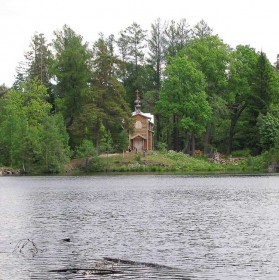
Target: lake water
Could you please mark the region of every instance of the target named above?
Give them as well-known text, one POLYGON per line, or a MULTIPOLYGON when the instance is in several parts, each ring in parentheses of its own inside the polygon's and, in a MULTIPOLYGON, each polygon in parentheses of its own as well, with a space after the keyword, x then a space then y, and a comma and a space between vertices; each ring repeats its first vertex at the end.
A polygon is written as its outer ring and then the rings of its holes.
POLYGON ((128 176, 121 175, 117 176, 51 177, 0 177, 0 280, 51 279, 279 279, 279 176, 196 176, 142 175, 128 176))

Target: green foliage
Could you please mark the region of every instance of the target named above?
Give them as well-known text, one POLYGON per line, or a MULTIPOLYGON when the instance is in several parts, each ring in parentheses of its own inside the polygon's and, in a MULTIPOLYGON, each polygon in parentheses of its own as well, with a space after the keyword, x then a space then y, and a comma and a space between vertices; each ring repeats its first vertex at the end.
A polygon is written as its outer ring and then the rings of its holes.
POLYGON ((114 146, 115 151, 123 151, 127 149, 130 143, 129 138, 129 137, 128 133, 124 130, 122 130, 118 135, 115 141, 113 142, 115 143, 114 146))
POLYGON ((277 109, 270 112, 269 112, 265 115, 260 114, 258 118, 258 122, 260 139, 260 144, 263 149, 270 149, 276 142, 278 138, 279 132, 279 110, 277 109))
POLYGON ((101 161, 98 157, 94 157, 89 161, 87 171, 92 172, 99 172, 104 171, 105 167, 105 164, 102 162, 101 161))
POLYGON ((263 52, 262 51, 259 55, 256 66, 255 73, 253 77, 253 82, 252 86, 253 92, 253 99, 249 102, 251 102, 251 109, 254 111, 265 114, 267 111, 271 102, 278 93, 279 89, 274 87, 274 75, 275 73, 273 67, 263 52))
POLYGON ((16 90, 11 90, 1 101, 1 105, 2 109, 0 113, 0 140, 3 151, 0 161, 9 166, 19 168, 23 168, 27 173, 33 169, 53 173, 59 172, 63 170, 63 165, 68 161, 68 135, 64 126, 63 120, 60 115, 52 116, 50 114, 51 105, 47 101, 47 97, 46 88, 35 80, 31 80, 21 85, 22 91, 16 90))
POLYGON ((181 152, 176 152, 172 150, 169 150, 167 154, 167 157, 175 161, 183 160, 187 157, 189 156, 181 152))
POLYGON ((71 134, 72 146, 79 145, 83 139, 92 139, 97 150, 103 152, 106 148, 103 144, 106 139, 101 139, 104 137, 103 132, 105 130, 109 130, 111 141, 121 146, 118 140, 121 131, 129 129, 131 126, 130 112, 129 107, 124 98, 126 93, 124 87, 117 79, 118 67, 120 67, 120 62, 114 55, 109 41, 102 37, 94 44, 93 58, 92 63, 93 64, 92 81, 91 87, 89 92, 83 96, 83 101, 80 109, 78 113, 73 119, 73 123, 70 125, 69 130, 71 134))
POLYGON ((70 151, 68 145, 69 137, 66 130, 63 119, 62 115, 58 114, 53 116, 54 115, 47 116, 44 121, 43 126, 40 137, 40 144, 42 145, 41 150, 41 158, 40 162, 44 167, 44 172, 49 173, 59 173, 64 171, 64 166, 69 160, 70 151))
POLYGON ((87 45, 82 42, 82 36, 78 35, 68 26, 64 25, 62 30, 54 32, 56 37, 53 44, 56 54, 53 67, 53 72, 56 78, 57 83, 55 89, 57 97, 63 101, 56 104, 61 106, 59 109, 63 114, 69 125, 72 123, 72 118, 79 114, 84 96, 88 91, 88 87, 91 76, 90 67, 90 61, 91 55, 87 45))
POLYGON ((106 130, 104 126, 102 126, 101 129, 102 138, 101 138, 99 150, 100 153, 110 153, 114 151, 113 144, 113 140, 111 136, 111 134, 109 130, 106 130))
POLYGON ((147 91, 142 94, 142 111, 145 112, 156 112, 155 106, 159 99, 159 94, 161 93, 157 90, 150 90, 152 91, 147 91))
POLYGON ((191 37, 191 33, 190 26, 186 19, 182 18, 179 22, 175 22, 174 20, 171 20, 166 26, 164 33, 163 42, 163 46, 165 62, 168 64, 169 63, 171 58, 175 57, 177 53, 183 49, 189 42, 191 37))
POLYGON ((222 41, 218 36, 211 35, 212 31, 203 20, 194 29, 195 37, 185 48, 184 52, 189 59, 195 64, 197 69, 202 72, 205 78, 205 88, 206 98, 211 108, 211 119, 206 128, 206 137, 200 141, 205 146, 205 152, 208 153, 208 148, 220 143, 219 139, 216 139, 214 136, 219 134, 212 134, 217 126, 219 127, 220 120, 223 120, 228 117, 227 106, 227 101, 228 97, 227 93, 228 79, 228 65, 230 65, 230 54, 231 50, 229 46, 222 41))
MULTIPOLYGON (((25 60, 17 70, 17 76, 13 89, 9 90, 4 85, 0 86, 0 164, 21 168, 28 172, 43 172, 52 173, 61 172, 71 153, 69 149, 68 141, 77 157, 93 155, 94 160, 87 162, 87 170, 102 170, 102 159, 96 158, 93 143, 97 152, 111 152, 120 151, 129 145, 127 132, 132 130, 131 114, 137 89, 141 91, 142 109, 155 115, 155 135, 159 150, 166 154, 166 147, 193 154, 196 149, 215 150, 239 156, 257 155, 264 150, 269 150, 269 161, 278 160, 278 146, 279 120, 278 106, 279 102, 279 74, 263 53, 257 53, 252 47, 240 45, 233 49, 216 36, 212 36, 212 29, 202 20, 190 31, 188 22, 184 19, 162 23, 159 18, 152 26, 149 38, 139 25, 134 23, 120 33, 120 37, 115 41, 113 34, 106 38, 101 34, 99 39, 93 43, 93 49, 89 49, 89 44, 83 42, 83 38, 66 25, 55 33, 52 53, 43 34, 35 34, 31 40, 30 49, 24 55, 25 60), (148 57, 146 52, 147 42, 149 49, 148 57)), ((171 155, 165 158, 170 166, 152 166, 153 169, 185 170, 205 169, 216 170, 216 166, 202 160, 190 163, 191 159, 179 154, 171 155)), ((259 169, 261 159, 266 165, 266 158, 262 157, 256 158, 250 157, 247 164, 259 169)), ((122 171, 133 169, 140 171, 151 170, 151 166, 121 167, 122 171)))
POLYGON ((163 142, 159 142, 157 146, 158 146, 158 150, 162 152, 166 152, 167 150, 167 144, 163 142))
MULTIPOLYGON (((228 89, 229 93, 228 107, 230 111, 230 126, 228 138, 228 154, 232 153, 233 148, 239 149, 236 144, 238 140, 237 130, 240 125, 241 117, 247 115, 246 111, 249 107, 249 105, 253 99, 253 78, 255 74, 256 64, 258 59, 258 55, 253 48, 249 46, 245 46, 239 45, 231 54, 231 59, 229 71, 228 89)), ((242 137, 244 127, 240 130, 240 137, 242 137)), ((247 123, 245 128, 248 128, 247 123)), ((247 138, 247 133, 245 138, 247 138)))
POLYGON ((85 159, 85 163, 80 167, 78 168, 83 171, 88 173, 89 172, 95 172, 104 171, 104 165, 101 161, 93 144, 91 140, 84 139, 81 144, 77 147, 74 154, 76 159, 85 159))
MULTIPOLYGON (((162 71, 164 59, 164 55, 163 51, 164 47, 164 32, 166 28, 166 23, 162 23, 161 19, 159 18, 153 23, 155 24, 151 24, 151 32, 150 36, 148 40, 149 54, 148 62, 152 65, 155 70, 155 87, 157 91, 160 90, 161 85, 161 81, 162 71)), ((149 110, 147 110, 147 112, 152 112, 149 110)))
POLYGON ((97 152, 93 145, 92 141, 85 139, 84 139, 81 144, 81 145, 76 148, 75 154, 75 158, 93 157, 95 157, 97 156, 97 152))
POLYGON ((244 149, 242 150, 237 150, 232 152, 232 156, 235 157, 250 157, 251 153, 252 152, 248 149, 244 149))
POLYGON ((17 90, 13 90, 6 94, 5 98, 0 100, 0 108, 1 106, 0 115, 0 147, 1 151, 0 156, 0 161, 6 166, 18 167, 22 167, 23 161, 23 152, 22 139, 25 134, 28 122, 23 110, 22 106, 23 100, 22 96, 17 90))
POLYGON ((136 161, 140 163, 141 161, 141 157, 138 153, 136 156, 136 161))
POLYGON ((255 157, 253 157, 249 156, 246 161, 246 165, 249 166, 247 167, 255 171, 262 171, 267 170, 268 165, 270 160, 271 160, 270 154, 267 152, 264 153, 255 157))
POLYGON ((142 50, 144 48, 144 44, 146 36, 146 31, 141 28, 140 25, 134 22, 128 27, 124 30, 120 32, 120 37, 118 41, 119 46, 122 51, 122 57, 124 61, 128 61, 133 62, 136 68, 143 60, 144 54, 142 50))
POLYGON ((270 150, 268 154, 268 157, 269 163, 279 162, 279 140, 277 139, 274 145, 270 150))
POLYGON ((37 80, 47 88, 51 86, 50 81, 52 75, 51 70, 53 60, 53 56, 50 50, 50 45, 46 41, 44 34, 36 34, 32 37, 29 50, 25 52, 24 56, 25 60, 20 63, 16 70, 17 74, 16 79, 13 86, 16 89, 21 89, 21 83, 25 83, 29 80, 37 80))
POLYGON ((211 36, 213 31, 204 20, 201 20, 195 25, 192 31, 194 39, 195 38, 201 38, 209 36, 211 36))
POLYGON ((224 94, 226 89, 227 83, 227 78, 226 73, 227 69, 230 59, 229 55, 230 53, 230 47, 226 44, 217 36, 210 36, 205 34, 204 36, 199 36, 190 42, 187 46, 184 51, 188 58, 197 65, 197 68, 204 74, 206 82, 206 91, 207 95, 211 97, 214 95, 225 97, 224 94))
POLYGON ((187 57, 182 56, 178 56, 166 67, 165 74, 165 79, 163 83, 160 99, 157 106, 160 113, 166 117, 173 117, 176 121, 169 125, 174 129, 180 129, 188 132, 191 136, 200 135, 205 131, 207 123, 208 123, 211 117, 211 109, 206 99, 205 88, 205 82, 203 73, 195 68, 195 64, 189 61, 187 57))

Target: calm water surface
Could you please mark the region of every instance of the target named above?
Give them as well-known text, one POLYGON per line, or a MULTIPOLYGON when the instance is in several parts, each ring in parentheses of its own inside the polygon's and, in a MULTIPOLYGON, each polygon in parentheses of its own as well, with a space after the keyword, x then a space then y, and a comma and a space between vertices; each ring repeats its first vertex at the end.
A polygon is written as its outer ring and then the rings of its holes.
POLYGON ((140 176, 43 177, 0 177, 0 280, 51 279, 279 279, 279 176, 213 176, 209 177, 181 176, 140 176), (109 271, 107 275, 96 275, 97 269, 109 271))

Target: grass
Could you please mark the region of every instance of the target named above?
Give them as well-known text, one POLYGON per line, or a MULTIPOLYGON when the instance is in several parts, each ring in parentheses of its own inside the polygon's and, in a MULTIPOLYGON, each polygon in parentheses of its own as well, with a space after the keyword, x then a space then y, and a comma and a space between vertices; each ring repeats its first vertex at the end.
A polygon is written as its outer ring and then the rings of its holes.
POLYGON ((239 161, 238 166, 228 162, 225 164, 218 164, 211 162, 205 157, 192 157, 180 152, 168 151, 164 152, 154 151, 155 152, 149 151, 144 158, 142 153, 129 152, 124 154, 115 154, 107 156, 100 156, 100 164, 103 168, 98 171, 105 172, 157 172, 155 173, 163 172, 182 173, 186 174, 201 173, 242 173, 256 170, 250 166, 248 160, 239 161))

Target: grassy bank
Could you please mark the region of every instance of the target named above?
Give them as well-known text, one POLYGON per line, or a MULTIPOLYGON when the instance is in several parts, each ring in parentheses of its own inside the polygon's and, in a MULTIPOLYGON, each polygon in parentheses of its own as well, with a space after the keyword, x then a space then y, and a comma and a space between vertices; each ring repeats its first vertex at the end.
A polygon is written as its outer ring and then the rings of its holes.
POLYGON ((144 156, 143 152, 137 154, 133 152, 122 154, 105 154, 89 160, 83 159, 76 160, 71 162, 67 169, 69 174, 74 174, 100 172, 166 172, 192 174, 199 173, 240 173, 263 172, 267 171, 267 164, 262 157, 252 158, 253 157, 241 158, 223 158, 218 161, 204 157, 194 157, 173 151, 157 152, 149 152, 144 156))

